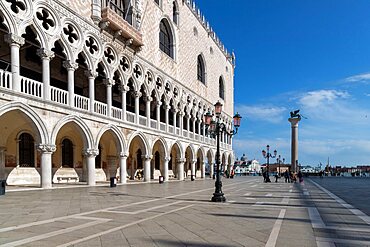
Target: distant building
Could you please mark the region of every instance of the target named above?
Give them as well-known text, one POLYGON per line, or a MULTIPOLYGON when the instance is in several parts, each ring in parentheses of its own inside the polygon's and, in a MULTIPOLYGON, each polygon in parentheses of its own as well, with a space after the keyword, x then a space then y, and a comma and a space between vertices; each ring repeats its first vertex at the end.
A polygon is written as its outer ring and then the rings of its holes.
POLYGON ((261 166, 258 161, 254 159, 250 160, 249 161, 247 157, 244 153, 243 155, 240 159, 240 160, 237 159, 234 164, 234 166, 235 174, 240 175, 244 175, 257 174, 261 172, 261 166))

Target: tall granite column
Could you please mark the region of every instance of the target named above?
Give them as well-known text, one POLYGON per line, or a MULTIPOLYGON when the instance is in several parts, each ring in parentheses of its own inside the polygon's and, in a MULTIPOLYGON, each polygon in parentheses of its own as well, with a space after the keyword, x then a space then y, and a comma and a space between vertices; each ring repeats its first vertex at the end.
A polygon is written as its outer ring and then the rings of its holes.
POLYGON ((296 172, 296 163, 298 160, 298 123, 301 119, 301 117, 297 117, 299 118, 289 118, 288 120, 291 124, 291 165, 291 170, 292 172, 296 172))

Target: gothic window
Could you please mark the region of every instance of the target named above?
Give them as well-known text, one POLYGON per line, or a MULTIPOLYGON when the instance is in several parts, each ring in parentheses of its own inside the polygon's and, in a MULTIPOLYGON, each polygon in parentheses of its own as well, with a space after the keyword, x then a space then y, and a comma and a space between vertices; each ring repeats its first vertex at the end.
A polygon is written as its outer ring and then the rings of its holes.
POLYGON ((159 37, 160 49, 165 53, 172 58, 174 58, 174 50, 173 52, 174 47, 173 42, 173 38, 171 30, 167 21, 166 20, 162 20, 160 23, 160 32, 159 37))
POLYGON ((35 165, 34 161, 35 150, 35 146, 33 137, 30 134, 26 133, 22 133, 19 138, 19 165, 22 167, 34 167, 35 165))
POLYGON ((158 151, 156 151, 155 154, 155 170, 160 170, 160 155, 158 151))
POLYGON ((68 139, 64 139, 62 142, 62 166, 64 167, 68 167, 73 168, 73 145, 72 141, 68 139))
POLYGON ((224 83, 222 77, 220 77, 219 80, 219 97, 224 100, 224 83))
POLYGON ((198 80, 202 82, 204 85, 205 83, 205 68, 203 59, 201 55, 198 55, 197 62, 197 76, 198 80))
POLYGON ((131 24, 129 9, 129 1, 125 0, 106 0, 106 6, 110 8, 112 10, 118 15, 129 22, 131 24))
POLYGON ((176 2, 174 0, 173 2, 173 22, 177 25, 178 25, 179 19, 179 13, 176 2))

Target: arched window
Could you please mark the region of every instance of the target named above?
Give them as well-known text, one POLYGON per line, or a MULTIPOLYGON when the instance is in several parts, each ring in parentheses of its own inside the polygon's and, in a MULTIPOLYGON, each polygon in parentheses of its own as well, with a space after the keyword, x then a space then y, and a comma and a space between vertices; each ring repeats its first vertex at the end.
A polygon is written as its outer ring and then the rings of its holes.
POLYGON ((173 2, 173 22, 177 25, 178 25, 179 19, 179 13, 176 2, 174 0, 173 2))
POLYGON ((35 146, 33 137, 30 134, 26 133, 22 133, 19 138, 19 165, 22 167, 34 167, 35 165, 34 159, 35 151, 35 146))
POLYGON ((203 59, 201 55, 198 55, 197 62, 197 76, 198 80, 202 82, 204 85, 205 83, 205 68, 203 59))
POLYGON ((222 77, 220 77, 219 80, 219 97, 224 100, 224 83, 222 77))
POLYGON ((73 168, 73 145, 72 141, 68 139, 64 139, 62 142, 62 166, 64 167, 68 167, 73 168))
POLYGON ((173 38, 171 30, 167 21, 166 20, 162 20, 160 23, 160 32, 159 37, 160 49, 165 53, 172 58, 174 58, 174 53, 173 51, 174 47, 173 42, 173 38))
POLYGON ((160 170, 160 155, 158 151, 156 151, 155 154, 155 168, 156 170, 160 170))

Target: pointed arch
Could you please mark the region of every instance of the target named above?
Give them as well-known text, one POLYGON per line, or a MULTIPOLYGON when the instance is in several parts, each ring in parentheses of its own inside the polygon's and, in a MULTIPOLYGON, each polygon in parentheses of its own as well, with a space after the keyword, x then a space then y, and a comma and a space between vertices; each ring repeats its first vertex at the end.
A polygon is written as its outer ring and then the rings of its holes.
POLYGON ((173 143, 169 151, 171 152, 173 148, 176 148, 177 146, 179 153, 180 157, 178 158, 183 159, 184 157, 185 159, 184 154, 185 153, 180 142, 179 141, 175 141, 177 142, 173 143))
POLYGON ((132 133, 127 143, 128 143, 128 145, 129 149, 131 145, 133 140, 137 137, 139 138, 139 139, 142 143, 144 147, 145 151, 146 152, 142 154, 145 155, 150 155, 149 149, 150 151, 150 146, 148 142, 147 138, 144 133, 143 133, 139 131, 134 131, 136 132, 132 133))
POLYGON ((37 113, 28 106, 25 104, 21 102, 12 102, 4 105, 0 107, 0 116, 1 116, 8 112, 13 111, 19 111, 26 115, 35 125, 37 130, 39 134, 39 139, 38 141, 43 144, 45 144, 49 143, 49 137, 47 129, 44 123, 37 113))
POLYGON ((201 83, 206 84, 206 65, 204 56, 202 53, 198 55, 197 60, 197 77, 198 81, 203 82, 201 83))
POLYGON ((220 76, 219 79, 219 97, 224 100, 225 100, 225 87, 224 80, 222 76, 220 76))
POLYGON ((93 148, 94 146, 94 141, 93 136, 89 128, 85 122, 78 116, 73 115, 70 115, 66 116, 60 120, 58 122, 54 127, 52 131, 51 136, 50 143, 55 145, 57 136, 61 128, 65 125, 69 123, 73 123, 77 125, 82 136, 82 138, 84 142, 84 147, 87 148, 93 148))
POLYGON ((166 156, 167 158, 169 154, 168 149, 168 145, 166 141, 163 137, 158 137, 153 141, 152 152, 150 153, 153 153, 154 147, 157 142, 160 142, 163 147, 164 151, 165 158, 166 156))
POLYGON ((176 57, 175 46, 176 48, 176 42, 174 32, 175 34, 174 29, 168 20, 168 18, 164 18, 160 21, 159 30, 159 46, 160 50, 167 54, 167 55, 173 59, 177 58, 176 57))
POLYGON ((127 154, 128 152, 127 146, 124 140, 123 134, 117 126, 111 124, 107 124, 109 125, 106 125, 102 128, 100 130, 96 138, 95 144, 95 148, 98 149, 99 143, 103 135, 108 131, 112 131, 116 137, 118 142, 119 146, 120 153, 127 154))

